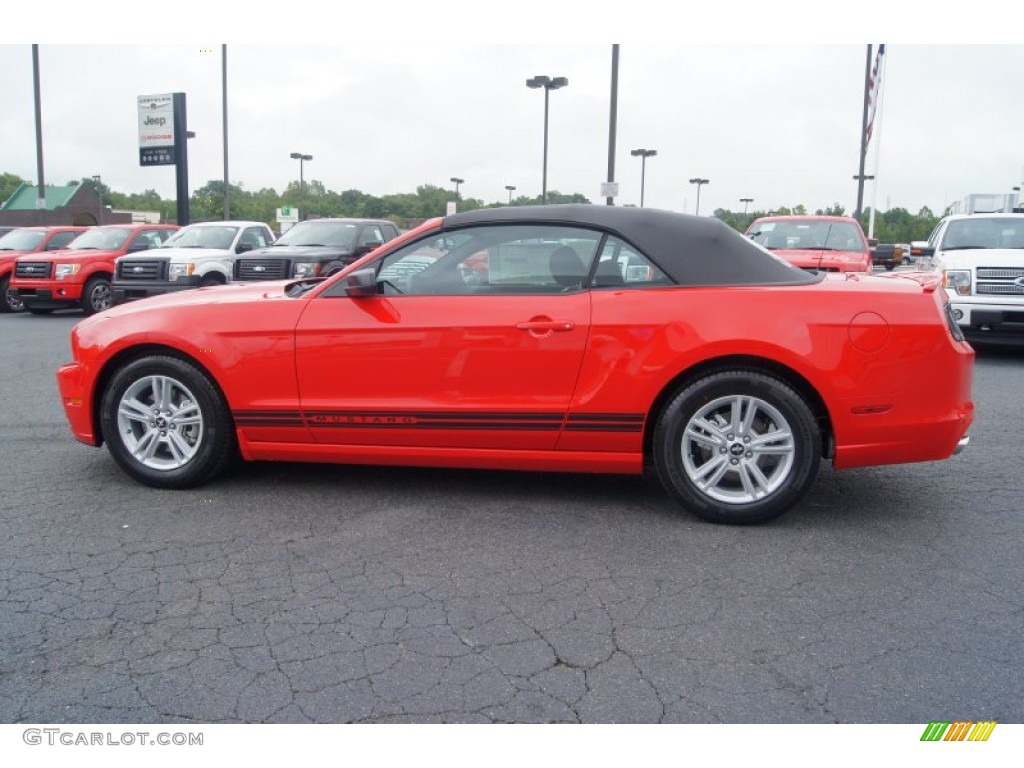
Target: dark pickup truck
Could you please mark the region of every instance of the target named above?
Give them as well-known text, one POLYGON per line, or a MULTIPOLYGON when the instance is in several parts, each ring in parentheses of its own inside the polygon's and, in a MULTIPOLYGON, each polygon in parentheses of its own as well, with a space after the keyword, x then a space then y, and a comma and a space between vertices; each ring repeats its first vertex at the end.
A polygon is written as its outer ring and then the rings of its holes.
POLYGON ((903 263, 905 256, 902 245, 890 244, 880 244, 876 239, 869 239, 869 244, 872 262, 875 265, 882 265, 886 270, 891 271, 897 266, 903 263))
POLYGON ((270 246, 252 251, 235 260, 232 282, 245 282, 330 276, 365 254, 398 236, 399 231, 395 224, 387 220, 326 218, 300 222, 287 231, 270 246))

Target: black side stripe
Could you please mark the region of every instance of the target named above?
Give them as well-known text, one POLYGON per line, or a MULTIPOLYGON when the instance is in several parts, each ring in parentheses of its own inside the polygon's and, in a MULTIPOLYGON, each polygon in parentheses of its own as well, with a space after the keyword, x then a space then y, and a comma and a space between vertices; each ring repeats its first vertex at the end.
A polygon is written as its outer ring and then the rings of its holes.
POLYGON ((254 410, 232 412, 236 425, 246 427, 368 428, 557 431, 564 428, 568 431, 627 432, 641 432, 645 418, 645 414, 570 414, 566 421, 561 413, 449 412, 385 412, 312 410, 307 412, 254 410))

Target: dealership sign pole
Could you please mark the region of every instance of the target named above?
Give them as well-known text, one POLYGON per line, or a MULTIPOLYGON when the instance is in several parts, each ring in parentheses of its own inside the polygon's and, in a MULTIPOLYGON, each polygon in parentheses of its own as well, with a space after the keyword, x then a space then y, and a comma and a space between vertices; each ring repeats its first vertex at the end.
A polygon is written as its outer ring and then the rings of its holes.
POLYGON ((177 223, 180 227, 189 225, 189 201, 187 167, 187 131, 186 98, 184 93, 138 96, 139 154, 141 166, 176 165, 177 223))

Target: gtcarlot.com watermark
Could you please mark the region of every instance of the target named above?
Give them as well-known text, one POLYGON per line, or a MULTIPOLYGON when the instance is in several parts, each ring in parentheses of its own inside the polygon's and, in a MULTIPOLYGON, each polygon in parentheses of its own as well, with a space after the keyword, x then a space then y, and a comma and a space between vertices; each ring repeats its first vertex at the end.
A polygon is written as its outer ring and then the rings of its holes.
POLYGON ((23 731, 22 738, 25 744, 31 745, 66 746, 203 746, 203 732, 161 732, 129 731, 119 732, 77 731, 58 728, 28 728, 23 731))

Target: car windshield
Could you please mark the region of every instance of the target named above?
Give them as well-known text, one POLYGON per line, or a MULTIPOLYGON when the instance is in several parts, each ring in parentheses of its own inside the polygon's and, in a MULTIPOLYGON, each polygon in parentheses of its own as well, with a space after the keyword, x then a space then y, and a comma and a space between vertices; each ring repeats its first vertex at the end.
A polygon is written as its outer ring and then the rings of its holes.
POLYGON ((132 231, 130 229, 114 227, 95 227, 74 239, 67 247, 71 249, 117 250, 121 248, 130 236, 132 231))
POLYGON ((834 250, 864 252, 867 247, 856 224, 842 221, 775 221, 759 222, 749 234, 754 241, 771 250, 834 250))
POLYGON ((162 247, 181 248, 192 248, 229 249, 238 231, 238 227, 230 226, 204 226, 189 226, 177 232, 163 243, 162 247))
POLYGON ((281 235, 273 245, 278 246, 311 246, 315 245, 341 247, 352 247, 356 234, 357 226, 351 223, 307 221, 297 224, 281 235))
POLYGON ((45 231, 26 229, 15 229, 0 238, 0 251, 31 251, 39 245, 45 236, 45 231))
POLYGON ((1024 248, 1024 217, 1008 217, 1004 218, 969 218, 950 221, 943 237, 941 250, 1009 248, 1016 249, 1024 248))

